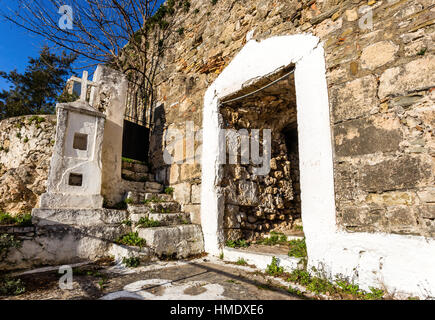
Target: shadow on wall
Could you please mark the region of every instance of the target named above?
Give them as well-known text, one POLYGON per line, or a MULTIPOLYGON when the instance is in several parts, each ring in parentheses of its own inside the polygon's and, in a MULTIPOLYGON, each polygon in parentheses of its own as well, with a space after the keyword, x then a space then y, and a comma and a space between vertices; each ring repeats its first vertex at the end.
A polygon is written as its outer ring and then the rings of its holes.
POLYGON ((170 171, 164 161, 164 151, 166 146, 164 137, 164 133, 166 129, 166 117, 164 104, 159 104, 154 110, 153 124, 151 133, 150 142, 149 161, 151 166, 153 170, 156 175, 157 182, 167 185, 169 184, 170 171))

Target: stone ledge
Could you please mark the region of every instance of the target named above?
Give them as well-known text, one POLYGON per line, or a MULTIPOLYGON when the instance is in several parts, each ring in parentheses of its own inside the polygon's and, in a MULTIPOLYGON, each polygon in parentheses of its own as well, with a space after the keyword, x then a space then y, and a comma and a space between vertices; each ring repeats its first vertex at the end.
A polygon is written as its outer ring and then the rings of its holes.
POLYGON ((34 209, 32 212, 32 221, 35 225, 42 226, 65 225, 81 226, 86 227, 105 225, 118 225, 127 219, 127 211, 104 209, 34 209))
POLYGON ((286 255, 277 255, 265 253, 257 252, 251 252, 247 250, 240 250, 226 247, 223 249, 224 261, 236 262, 241 258, 245 260, 248 264, 253 265, 262 270, 266 270, 268 265, 272 262, 272 258, 275 257, 277 258, 279 266, 284 268, 284 272, 291 272, 297 269, 300 269, 300 265, 303 259, 297 258, 293 258, 286 255))

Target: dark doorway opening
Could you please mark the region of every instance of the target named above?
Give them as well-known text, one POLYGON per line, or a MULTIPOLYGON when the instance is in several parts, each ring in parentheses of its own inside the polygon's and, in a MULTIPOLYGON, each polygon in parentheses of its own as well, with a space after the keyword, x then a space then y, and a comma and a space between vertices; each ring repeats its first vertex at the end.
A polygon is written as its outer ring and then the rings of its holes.
POLYGON ((282 133, 284 137, 286 148, 287 146, 287 156, 290 163, 290 175, 292 183, 294 197, 289 207, 291 207, 293 211, 293 215, 295 219, 301 219, 301 197, 300 180, 299 157, 299 143, 297 126, 297 122, 293 122, 283 129, 282 133))
POLYGON ((144 162, 148 162, 149 145, 150 129, 135 123, 124 119, 123 143, 123 147, 122 154, 123 157, 144 162))

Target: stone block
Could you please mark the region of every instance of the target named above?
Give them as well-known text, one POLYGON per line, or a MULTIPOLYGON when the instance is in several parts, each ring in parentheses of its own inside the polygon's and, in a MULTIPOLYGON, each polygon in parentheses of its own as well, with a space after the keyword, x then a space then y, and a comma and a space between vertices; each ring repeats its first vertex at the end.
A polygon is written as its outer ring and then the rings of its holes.
POLYGON ((169 175, 169 184, 174 184, 178 182, 179 180, 179 166, 175 164, 176 165, 172 165, 169 169, 168 167, 169 175))
POLYGON ((195 163, 197 164, 184 164, 180 165, 181 170, 180 171, 180 181, 184 181, 191 180, 199 178, 201 178, 201 168, 199 163, 195 163))
POLYGON ((414 60, 403 66, 392 68, 387 70, 381 75, 379 89, 379 98, 382 99, 389 96, 405 95, 411 92, 428 89, 434 86, 435 82, 435 59, 435 55, 429 55, 419 59, 414 60))
POLYGON ((422 202, 431 203, 435 203, 435 189, 434 187, 424 190, 420 191, 417 193, 419 198, 422 202))
POLYGON ((239 214, 239 208, 238 206, 230 205, 226 205, 224 217, 224 227, 227 228, 232 229, 236 229, 240 228, 241 218, 239 214))
POLYGON ((425 185, 431 177, 431 164, 421 157, 415 157, 407 155, 399 158, 385 160, 373 165, 364 165, 360 167, 359 176, 360 187, 364 190, 370 192, 374 192, 396 190, 416 187, 420 185, 425 185))
POLYGON ((388 231, 390 232, 402 234, 413 234, 418 233, 417 224, 417 220, 412 208, 408 206, 396 206, 387 208, 386 217, 388 221, 388 231))
POLYGON ((201 184, 193 184, 191 187, 191 200, 192 204, 200 204, 201 202, 201 184))
POLYGON ((353 156, 371 154, 378 152, 390 152, 398 150, 400 142, 403 140, 403 134, 400 128, 400 124, 399 120, 382 115, 350 121, 334 126, 335 146, 336 156, 353 156))
POLYGON ((174 200, 178 202, 183 205, 192 203, 191 202, 191 184, 187 182, 178 184, 172 186, 174 189, 174 200))
POLYGON ((258 188, 257 184, 251 181, 240 181, 239 184, 239 189, 238 202, 240 205, 249 206, 253 206, 258 205, 259 201, 258 192, 258 188))
POLYGON ((201 205, 184 205, 183 208, 184 211, 188 213, 190 213, 191 220, 193 224, 201 224, 201 205))
POLYGON ((376 77, 372 75, 368 75, 368 76, 351 81, 343 85, 338 85, 332 88, 330 94, 334 118, 334 122, 340 122, 345 120, 354 119, 362 116, 369 115, 371 110, 377 107, 379 102, 377 98, 377 81, 376 77))
POLYGON ((382 41, 373 44, 363 49, 361 57, 361 62, 362 68, 367 69, 373 70, 390 62, 394 60, 396 52, 398 51, 399 47, 390 41, 382 41))

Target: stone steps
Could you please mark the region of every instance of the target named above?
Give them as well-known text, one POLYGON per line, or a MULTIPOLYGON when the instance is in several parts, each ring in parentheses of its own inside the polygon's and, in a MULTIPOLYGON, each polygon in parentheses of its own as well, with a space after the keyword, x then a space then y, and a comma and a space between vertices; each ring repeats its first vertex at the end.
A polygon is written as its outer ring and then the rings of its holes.
POLYGON ((136 172, 125 169, 123 169, 122 172, 122 177, 123 179, 128 181, 145 182, 155 182, 155 180, 154 175, 150 173, 146 173, 136 172))
POLYGON ((162 192, 164 187, 160 184, 155 182, 140 182, 124 180, 122 182, 124 186, 124 188, 132 192, 143 193, 153 193, 157 194, 162 192))
POLYGON ((150 248, 146 247, 141 248, 115 244, 112 244, 108 251, 108 255, 114 257, 116 264, 122 264, 125 257, 127 259, 134 258, 138 258, 141 264, 149 262, 156 259, 153 252, 150 248))
POLYGON ((130 199, 132 204, 140 204, 144 203, 145 200, 153 200, 165 202, 169 201, 173 201, 173 196, 171 195, 155 193, 148 193, 129 191, 126 195, 126 199, 130 199))
MULTIPOLYGON (((159 222, 161 226, 171 226, 187 224, 191 224, 191 217, 190 213, 181 212, 177 213, 153 213, 137 214, 133 214, 129 217, 134 226, 143 218, 147 218, 151 220, 159 222)), ((136 231, 141 227, 134 227, 134 231, 136 231)))
POLYGON ((189 224, 191 225, 184 225, 170 226, 154 228, 138 229, 138 233, 140 237, 146 240, 147 246, 149 246, 157 257, 163 257, 186 258, 190 256, 200 254, 204 252, 204 246, 202 230, 199 225, 189 224))
POLYGON ((147 165, 136 162, 129 162, 123 161, 122 164, 122 168, 123 170, 127 170, 138 173, 148 173, 149 171, 149 169, 147 165))
POLYGON ((130 214, 136 214, 157 213, 164 213, 162 214, 175 213, 180 212, 181 208, 180 204, 178 202, 172 201, 170 202, 153 203, 141 204, 129 204, 127 209, 130 214))

